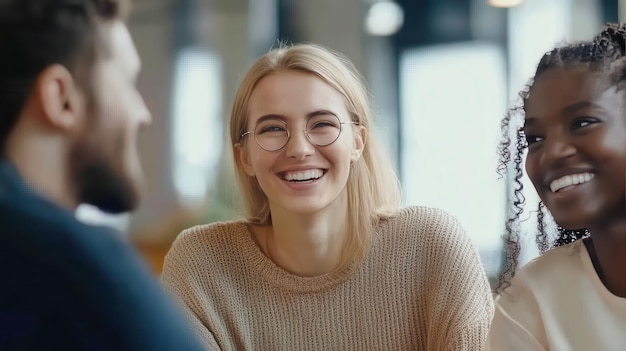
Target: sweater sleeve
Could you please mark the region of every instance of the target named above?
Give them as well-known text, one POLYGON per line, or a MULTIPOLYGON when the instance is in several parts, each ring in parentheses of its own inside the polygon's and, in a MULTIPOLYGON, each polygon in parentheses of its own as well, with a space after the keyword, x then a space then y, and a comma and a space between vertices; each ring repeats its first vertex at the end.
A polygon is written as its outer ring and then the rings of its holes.
POLYGON ((491 290, 477 251, 470 239, 457 221, 451 216, 442 211, 436 211, 428 222, 427 229, 432 233, 429 237, 433 242, 427 264, 429 268, 428 296, 431 322, 428 327, 429 350, 473 351, 486 349, 490 325, 493 317, 494 307, 491 290))
POLYGON ((203 345, 208 350, 221 350, 213 334, 209 329, 202 321, 201 317, 203 308, 207 306, 202 300, 207 298, 202 294, 202 289, 196 277, 199 268, 194 265, 198 262, 191 262, 187 257, 196 257, 192 253, 190 247, 185 239, 186 235, 192 229, 188 229, 180 234, 174 242, 165 259, 162 272, 160 278, 160 282, 168 293, 172 296, 188 319, 191 326, 195 331, 203 345))

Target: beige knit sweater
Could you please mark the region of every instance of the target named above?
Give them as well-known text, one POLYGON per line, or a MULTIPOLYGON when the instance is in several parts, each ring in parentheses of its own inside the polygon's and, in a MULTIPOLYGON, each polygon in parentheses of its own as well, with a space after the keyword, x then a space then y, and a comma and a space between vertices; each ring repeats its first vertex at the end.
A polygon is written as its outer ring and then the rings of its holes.
POLYGON ((376 230, 376 238, 364 259, 350 263, 333 273, 315 277, 299 277, 282 270, 264 255, 255 243, 243 222, 217 223, 197 226, 184 231, 178 236, 166 258, 161 280, 165 287, 182 305, 207 348, 214 350, 464 350, 478 351, 484 349, 493 312, 492 295, 476 250, 456 220, 441 210, 419 207, 412 207, 403 210, 396 216, 382 222, 376 230))

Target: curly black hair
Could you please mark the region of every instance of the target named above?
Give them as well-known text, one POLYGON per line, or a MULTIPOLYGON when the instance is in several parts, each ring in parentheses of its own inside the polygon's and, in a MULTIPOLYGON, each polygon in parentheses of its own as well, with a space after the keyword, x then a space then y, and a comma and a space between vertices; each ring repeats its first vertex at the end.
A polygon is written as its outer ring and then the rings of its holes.
MULTIPOLYGON (((626 80, 626 24, 607 23, 601 32, 590 41, 579 42, 555 48, 543 55, 537 67, 534 77, 524 90, 520 91, 521 104, 510 109, 501 122, 502 139, 500 143, 498 173, 502 178, 511 171, 513 175, 513 186, 511 190, 507 218, 505 224, 505 258, 499 274, 496 292, 501 292, 509 286, 517 268, 520 249, 520 236, 519 221, 526 202, 523 195, 522 172, 523 155, 528 145, 523 131, 523 121, 524 107, 530 96, 530 91, 534 80, 550 69, 586 65, 589 71, 601 73, 603 77, 608 78, 611 84, 618 89, 624 88, 626 80)), ((545 217, 548 211, 540 201, 537 213, 537 233, 535 239, 538 249, 541 254, 552 248, 568 244, 587 236, 589 232, 585 229, 572 230, 557 226, 556 238, 551 241, 548 235, 545 217)))

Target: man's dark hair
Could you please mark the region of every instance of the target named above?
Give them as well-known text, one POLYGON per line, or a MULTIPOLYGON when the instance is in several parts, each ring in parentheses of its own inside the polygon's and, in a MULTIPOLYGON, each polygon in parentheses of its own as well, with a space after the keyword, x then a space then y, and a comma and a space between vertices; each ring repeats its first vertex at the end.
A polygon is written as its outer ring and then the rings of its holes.
POLYGON ((98 38, 98 22, 113 20, 125 16, 128 10, 128 2, 124 0, 0 0, 0 154, 4 153, 6 141, 16 123, 19 116, 39 74, 48 67, 59 63, 68 69, 83 90, 89 95, 91 80, 91 68, 100 53, 101 44, 98 38))
MULTIPOLYGON (((537 80, 540 75, 553 68, 561 68, 586 66, 589 72, 598 73, 608 80, 612 86, 619 90, 626 88, 626 25, 621 25, 610 23, 604 26, 603 31, 596 36, 591 41, 579 42, 556 48, 543 55, 537 67, 533 80, 537 80)), ((502 121, 501 126, 503 137, 500 147, 500 163, 497 172, 503 175, 509 171, 509 163, 514 173, 511 208, 510 213, 505 225, 506 258, 499 276, 499 282, 496 291, 500 292, 509 285, 518 265, 518 260, 521 247, 520 242, 519 219, 524 209, 525 199, 523 195, 522 170, 523 154, 527 146, 523 128, 524 107, 530 96, 531 82, 520 94, 522 105, 511 109, 502 121), (510 136, 510 132, 516 125, 513 141, 510 136), (515 154, 512 158, 511 148, 515 154), (515 124, 511 125, 512 120, 515 124)), ((557 227, 558 232, 553 241, 549 239, 546 230, 545 216, 547 212, 543 203, 539 203, 536 242, 539 252, 543 253, 551 248, 568 244, 589 235, 586 228, 569 228, 557 227)))

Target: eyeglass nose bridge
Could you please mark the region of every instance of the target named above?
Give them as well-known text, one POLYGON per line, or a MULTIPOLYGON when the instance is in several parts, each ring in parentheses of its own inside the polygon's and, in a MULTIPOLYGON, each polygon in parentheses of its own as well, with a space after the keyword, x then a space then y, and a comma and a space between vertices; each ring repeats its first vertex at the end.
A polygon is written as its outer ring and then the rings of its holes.
MULTIPOLYGON (((324 146, 319 144, 315 143, 308 132, 307 128, 299 130, 303 132, 308 143, 314 146, 324 146)), ((273 151, 278 151, 284 149, 288 145, 291 140, 292 134, 289 130, 290 129, 286 128, 287 137, 283 145, 279 148, 273 151)))

